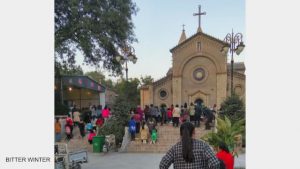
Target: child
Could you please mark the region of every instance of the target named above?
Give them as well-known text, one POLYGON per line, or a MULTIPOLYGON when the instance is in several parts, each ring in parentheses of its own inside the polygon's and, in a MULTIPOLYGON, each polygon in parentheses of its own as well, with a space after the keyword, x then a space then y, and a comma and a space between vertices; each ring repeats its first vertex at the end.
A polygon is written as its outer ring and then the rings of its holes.
POLYGON ((87 131, 91 131, 93 128, 93 126, 90 120, 86 125, 86 129, 87 131))
POLYGON ((152 129, 151 140, 151 144, 155 144, 157 140, 157 131, 155 127, 152 129))
POLYGON ((96 126, 101 127, 102 127, 103 123, 104 125, 104 120, 102 116, 100 115, 96 122, 96 126))
POLYGON ((59 120, 58 116, 56 119, 55 126, 55 141, 58 142, 61 140, 61 125, 59 121, 59 120))
POLYGON ((68 117, 66 119, 66 124, 69 125, 70 129, 70 134, 72 138, 73 128, 73 121, 70 116, 69 114, 68 117))
POLYGON ((134 141, 135 140, 136 128, 136 123, 133 116, 132 118, 131 116, 131 120, 129 122, 129 126, 128 124, 129 128, 129 131, 131 135, 131 141, 134 141))
POLYGON ((96 137, 96 132, 95 134, 94 130, 90 130, 90 132, 88 136, 88 141, 91 145, 92 144, 93 138, 95 135, 96 137))
POLYGON ((148 137, 148 128, 146 124, 145 126, 145 121, 142 121, 142 125, 140 130, 142 143, 147 143, 148 137))
POLYGON ((71 126, 68 124, 66 124, 65 127, 65 131, 67 138, 65 138, 69 141, 70 140, 72 136, 71 135, 71 126))

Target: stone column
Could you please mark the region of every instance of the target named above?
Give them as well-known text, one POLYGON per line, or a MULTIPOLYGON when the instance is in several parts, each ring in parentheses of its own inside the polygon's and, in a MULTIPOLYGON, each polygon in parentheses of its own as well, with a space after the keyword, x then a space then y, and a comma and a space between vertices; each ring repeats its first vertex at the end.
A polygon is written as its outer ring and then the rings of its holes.
POLYGON ((105 93, 107 92, 102 92, 98 95, 100 95, 100 100, 99 101, 103 108, 105 107, 106 100, 105 99, 105 93))
POLYGON ((219 109, 222 102, 226 99, 226 95, 227 81, 227 74, 225 73, 218 73, 217 76, 217 104, 216 102, 217 106, 217 109, 219 109))
POLYGON ((149 101, 148 105, 153 104, 154 104, 154 95, 153 91, 154 93, 153 89, 154 91, 153 85, 149 85, 149 98, 148 103, 149 101))
POLYGON ((182 102, 181 97, 181 84, 182 84, 181 82, 182 78, 180 77, 173 77, 172 83, 173 91, 173 101, 174 107, 177 103, 179 105, 183 104, 180 102, 182 102))

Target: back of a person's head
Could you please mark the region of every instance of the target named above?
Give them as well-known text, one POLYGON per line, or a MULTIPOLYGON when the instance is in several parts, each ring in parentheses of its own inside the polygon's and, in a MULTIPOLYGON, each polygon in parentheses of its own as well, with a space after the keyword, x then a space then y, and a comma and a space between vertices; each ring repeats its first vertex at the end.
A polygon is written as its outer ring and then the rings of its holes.
POLYGON ((195 128, 193 124, 189 122, 184 122, 180 127, 180 132, 182 144, 182 154, 185 161, 186 162, 190 163, 194 161, 193 148, 193 141, 192 136, 194 132, 195 128))
POLYGON ((178 103, 177 105, 176 103, 176 107, 179 107, 178 103))
POLYGON ((222 143, 219 143, 219 148, 224 151, 228 153, 229 153, 229 150, 227 146, 224 142, 220 142, 222 143))

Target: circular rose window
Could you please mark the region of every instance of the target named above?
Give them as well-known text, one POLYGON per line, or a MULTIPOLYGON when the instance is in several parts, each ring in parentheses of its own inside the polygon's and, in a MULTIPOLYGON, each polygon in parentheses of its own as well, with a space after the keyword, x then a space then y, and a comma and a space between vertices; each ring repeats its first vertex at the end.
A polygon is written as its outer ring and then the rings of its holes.
POLYGON ((198 68, 194 70, 193 74, 193 78, 198 81, 202 81, 205 77, 206 76, 205 71, 203 68, 198 68))
POLYGON ((168 94, 166 90, 165 89, 161 89, 159 92, 159 95, 161 99, 165 99, 166 98, 168 94))

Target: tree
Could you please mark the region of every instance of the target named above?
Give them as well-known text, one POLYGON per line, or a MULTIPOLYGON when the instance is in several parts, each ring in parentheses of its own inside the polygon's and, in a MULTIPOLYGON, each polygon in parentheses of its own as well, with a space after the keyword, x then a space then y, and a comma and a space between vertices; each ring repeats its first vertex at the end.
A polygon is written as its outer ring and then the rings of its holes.
POLYGON ((102 72, 98 71, 89 71, 91 72, 86 72, 85 75, 90 77, 96 81, 102 83, 104 83, 105 79, 105 76, 102 72))
POLYGON ((130 109, 131 109, 133 105, 129 103, 128 102, 125 98, 119 97, 118 97, 114 103, 112 107, 112 116, 104 125, 104 126, 99 129, 97 135, 105 135, 114 134, 116 139, 116 145, 120 145, 121 144, 123 139, 125 126, 127 126, 128 122, 130 119, 130 109))
POLYGON ((79 66, 81 65, 74 65, 70 67, 71 66, 60 64, 62 63, 56 62, 55 63, 55 76, 58 77, 62 75, 83 75, 83 71, 81 67, 79 66))
POLYGON ((221 104, 221 109, 220 107, 221 113, 221 114, 226 115, 230 120, 234 122, 239 120, 241 119, 245 119, 245 107, 243 102, 239 97, 238 95, 234 94, 231 96, 227 97, 225 101, 221 104))
POLYGON ((84 62, 90 65, 99 66, 100 61, 104 64, 102 66, 113 73, 121 74, 121 68, 120 63, 116 61, 115 57, 118 53, 118 48, 123 48, 126 43, 130 44, 137 41, 133 31, 134 25, 132 21, 132 14, 136 14, 138 10, 135 3, 130 0, 91 0, 87 1, 81 0, 55 0, 55 61, 61 60, 62 64, 73 66, 75 63, 75 55, 77 51, 81 51, 84 56, 84 62))
POLYGON ((150 75, 147 75, 143 77, 142 76, 140 77, 141 85, 148 85, 152 84, 154 80, 150 75))
POLYGON ((124 80, 124 79, 115 85, 115 88, 116 92, 119 96, 120 97, 124 98, 129 103, 135 106, 136 106, 139 104, 140 98, 139 87, 140 83, 139 79, 135 78, 130 78, 128 81, 124 80))
POLYGON ((90 77, 96 81, 100 83, 106 87, 111 89, 115 88, 114 87, 113 83, 111 79, 106 79, 105 75, 102 72, 98 71, 89 71, 91 72, 87 72, 84 74, 90 77))

